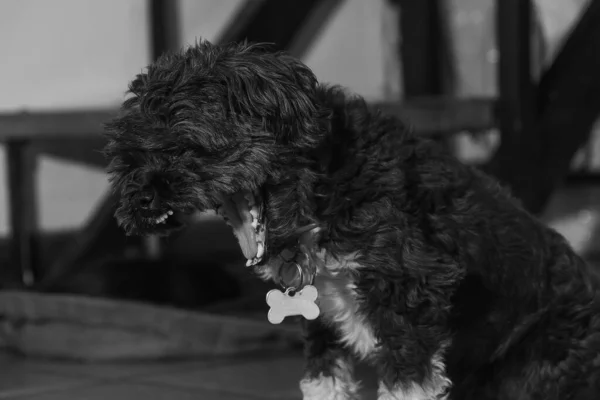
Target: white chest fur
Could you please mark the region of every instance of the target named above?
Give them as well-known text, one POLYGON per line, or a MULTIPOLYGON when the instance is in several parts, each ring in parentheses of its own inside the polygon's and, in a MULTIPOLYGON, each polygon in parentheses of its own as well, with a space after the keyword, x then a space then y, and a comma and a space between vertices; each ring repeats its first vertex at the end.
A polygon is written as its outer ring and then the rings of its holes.
MULTIPOLYGON (((355 254, 351 254, 339 259, 329 256, 322 250, 318 256, 322 260, 321 268, 318 269, 314 284, 318 291, 317 304, 320 310, 320 317, 334 326, 341 335, 341 341, 355 352, 357 356, 364 359, 371 355, 377 346, 377 341, 373 333, 373 329, 359 309, 354 283, 351 277, 352 271, 360 268, 360 264, 355 261, 355 254)), ((277 281, 280 265, 273 265, 258 272, 263 279, 277 281)))
POLYGON ((314 283, 319 293, 317 302, 321 311, 322 318, 336 327, 341 336, 341 341, 355 352, 358 357, 364 359, 371 355, 377 345, 377 341, 370 325, 364 315, 360 312, 354 284, 351 278, 350 268, 360 267, 348 257, 343 260, 328 260, 325 264, 325 271, 319 271, 314 283))

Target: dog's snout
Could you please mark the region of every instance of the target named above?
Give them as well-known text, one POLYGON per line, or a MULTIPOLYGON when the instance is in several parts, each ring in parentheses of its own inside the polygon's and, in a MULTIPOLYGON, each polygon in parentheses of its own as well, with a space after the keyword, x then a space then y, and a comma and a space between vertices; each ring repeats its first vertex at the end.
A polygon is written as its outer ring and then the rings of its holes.
POLYGON ((139 195, 139 206, 143 209, 147 209, 151 208, 155 199, 156 195, 153 190, 149 189, 144 189, 139 195))
POLYGON ((140 182, 141 186, 137 195, 137 202, 139 207, 144 210, 148 210, 159 209, 161 205, 161 198, 168 196, 170 188, 170 181, 165 177, 155 173, 149 173, 144 176, 143 182, 140 182))

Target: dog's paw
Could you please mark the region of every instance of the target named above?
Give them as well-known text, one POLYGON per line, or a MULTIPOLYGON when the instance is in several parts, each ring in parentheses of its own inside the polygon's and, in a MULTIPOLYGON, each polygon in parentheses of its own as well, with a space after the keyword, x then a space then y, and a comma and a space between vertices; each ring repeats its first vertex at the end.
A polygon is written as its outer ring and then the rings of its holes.
POLYGON ((303 400, 360 400, 358 393, 358 385, 353 382, 348 382, 331 376, 327 377, 321 375, 317 378, 311 379, 304 379, 300 382, 300 386, 303 396, 303 400))

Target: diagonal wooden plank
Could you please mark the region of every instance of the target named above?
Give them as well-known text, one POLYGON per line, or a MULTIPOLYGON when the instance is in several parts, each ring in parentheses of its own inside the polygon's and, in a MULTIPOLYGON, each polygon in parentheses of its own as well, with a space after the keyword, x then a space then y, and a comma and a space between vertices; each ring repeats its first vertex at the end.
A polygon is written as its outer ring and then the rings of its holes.
POLYGON ((234 42, 246 40, 252 42, 271 43, 273 50, 286 50, 317 7, 321 5, 324 0, 264 0, 260 1, 254 0, 247 0, 230 22, 217 42, 222 43, 234 42))
POLYGON ((303 26, 296 33, 287 48, 287 52, 296 57, 302 59, 325 28, 330 20, 336 13, 345 0, 322 0, 316 5, 308 16, 303 26))
POLYGON ((218 36, 215 42, 221 44, 225 44, 242 40, 246 35, 248 28, 256 18, 257 14, 262 11, 265 0, 245 0, 241 6, 240 6, 229 20, 218 36))

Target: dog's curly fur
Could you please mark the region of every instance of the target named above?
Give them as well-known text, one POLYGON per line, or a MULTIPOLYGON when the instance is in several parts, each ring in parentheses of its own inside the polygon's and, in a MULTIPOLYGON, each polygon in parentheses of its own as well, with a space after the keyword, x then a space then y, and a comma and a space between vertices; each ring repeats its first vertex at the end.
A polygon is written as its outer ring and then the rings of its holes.
POLYGON ((168 209, 183 214, 217 207, 219 196, 244 191, 261 192, 264 197, 267 233, 266 256, 254 269, 268 278, 276 274, 273 261, 290 243, 298 229, 311 224, 319 225, 319 253, 325 266, 316 275, 322 317, 305 323, 307 368, 301 386, 306 398, 336 399, 355 398, 356 388, 348 355, 350 351, 376 365, 380 380, 379 399, 600 399, 600 304, 596 297, 599 286, 582 261, 559 234, 540 223, 492 178, 462 163, 436 145, 412 133, 400 120, 371 111, 361 97, 348 95, 341 87, 320 85, 310 69, 294 58, 245 43, 217 46, 203 41, 181 52, 162 56, 130 84, 131 98, 124 103, 122 115, 108 125, 106 155, 112 160, 108 171, 121 202, 115 216, 129 234, 170 233, 179 223, 155 223, 157 217, 168 209), (139 208, 151 192, 152 206, 139 208))

